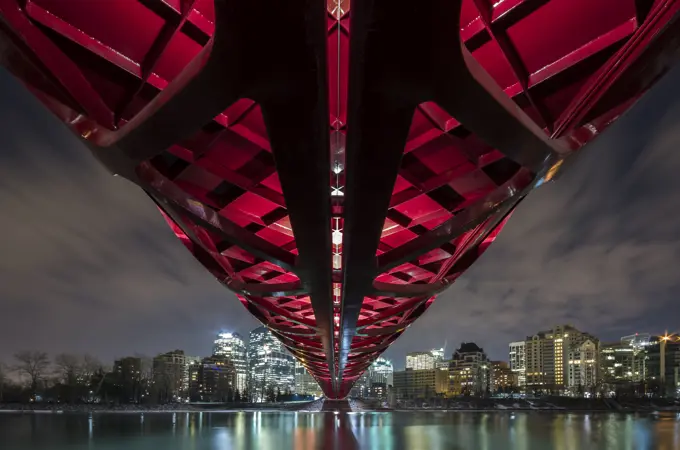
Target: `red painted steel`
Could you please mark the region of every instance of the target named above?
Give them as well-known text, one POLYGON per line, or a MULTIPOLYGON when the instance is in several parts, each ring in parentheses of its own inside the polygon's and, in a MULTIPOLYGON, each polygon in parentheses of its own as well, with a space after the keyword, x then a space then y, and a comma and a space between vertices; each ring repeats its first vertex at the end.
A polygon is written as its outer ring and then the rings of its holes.
MULTIPOLYGON (((344 397, 367 366, 434 302, 435 294, 458 278, 493 242, 510 215, 492 216, 440 246, 390 268, 379 263, 411 241, 488 198, 490 194, 522 173, 522 166, 486 144, 435 103, 422 103, 415 111, 380 240, 376 263, 385 269, 375 279, 376 292, 366 294, 340 386, 334 386, 310 299, 296 274, 296 244, 260 106, 245 97, 227 108, 192 137, 137 167, 140 184, 158 199, 170 199, 173 204, 158 202, 163 215, 177 237, 218 280, 237 293, 239 300, 272 331, 317 379, 328 397, 344 397)), ((23 81, 29 90, 73 130, 94 145, 112 145, 154 112, 159 93, 175 81, 172 92, 199 70, 211 49, 215 15, 212 0, 0 0, 1 62, 23 81)), ((507 96, 568 155, 602 132, 654 82, 644 79, 644 62, 675 42, 660 35, 678 36, 677 24, 667 27, 678 15, 680 2, 675 0, 499 0, 467 0, 463 3, 460 30, 465 46, 507 96)), ((327 0, 328 125, 330 134, 332 219, 329 228, 333 243, 333 320, 335 337, 339 335, 342 288, 343 191, 345 187, 344 150, 347 131, 348 76, 351 10, 349 0, 327 0)), ((530 187, 537 180, 527 179, 518 188, 530 187)))

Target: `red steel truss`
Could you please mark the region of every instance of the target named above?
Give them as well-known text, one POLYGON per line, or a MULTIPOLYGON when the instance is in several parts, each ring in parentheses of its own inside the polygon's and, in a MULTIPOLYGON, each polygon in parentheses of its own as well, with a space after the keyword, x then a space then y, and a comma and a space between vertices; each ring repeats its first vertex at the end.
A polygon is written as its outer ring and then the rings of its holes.
POLYGON ((531 189, 555 177, 579 150, 627 110, 678 59, 680 0, 361 0, 287 0, 0 0, 0 57, 7 68, 89 146, 94 155, 113 172, 140 185, 153 200, 180 241, 222 283, 302 362, 330 398, 344 398, 362 372, 430 306, 437 294, 456 280, 492 243, 518 203, 531 189))

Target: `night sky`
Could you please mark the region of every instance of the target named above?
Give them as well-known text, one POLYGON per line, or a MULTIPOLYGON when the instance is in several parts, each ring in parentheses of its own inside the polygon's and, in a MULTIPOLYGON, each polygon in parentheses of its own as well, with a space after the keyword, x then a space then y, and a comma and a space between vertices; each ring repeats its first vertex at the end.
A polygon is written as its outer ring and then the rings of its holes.
MULTIPOLYGON (((0 319, 0 361, 11 362, 11 354, 20 349, 37 349, 51 352, 89 352, 110 363, 114 357, 137 353, 153 354, 179 348, 193 355, 209 355, 214 334, 221 329, 247 334, 259 324, 230 293, 208 274, 173 235, 150 200, 136 186, 106 173, 78 140, 9 75, 0 69, 0 319)), ((680 329, 680 156, 680 70, 675 71, 583 153, 575 166, 559 182, 541 187, 522 203, 503 232, 483 257, 418 320, 386 353, 398 368, 403 367, 405 352, 440 347, 448 340, 447 355, 462 341, 476 341, 494 359, 507 359, 507 343, 558 323, 569 323, 609 341, 637 331, 654 333, 680 329)))

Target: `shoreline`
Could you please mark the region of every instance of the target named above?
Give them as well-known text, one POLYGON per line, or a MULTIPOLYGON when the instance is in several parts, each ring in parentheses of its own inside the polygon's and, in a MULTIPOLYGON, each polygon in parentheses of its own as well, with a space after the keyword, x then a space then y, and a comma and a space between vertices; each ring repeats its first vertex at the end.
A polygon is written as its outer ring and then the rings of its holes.
MULTIPOLYGON (((337 413, 333 411, 289 410, 268 408, 218 409, 188 409, 166 410, 142 409, 132 410, 100 409, 69 410, 65 409, 0 409, 0 416, 4 413, 11 414, 162 414, 179 413, 183 414, 210 413, 228 414, 233 413, 253 413, 257 412, 272 413, 337 413)), ((617 414, 645 414, 654 415, 666 413, 680 413, 680 408, 670 409, 637 409, 615 410, 591 409, 539 409, 520 408, 516 409, 371 409, 347 412, 346 414, 381 413, 407 413, 502 413, 506 414, 521 413, 567 413, 590 414, 598 413, 617 414)))

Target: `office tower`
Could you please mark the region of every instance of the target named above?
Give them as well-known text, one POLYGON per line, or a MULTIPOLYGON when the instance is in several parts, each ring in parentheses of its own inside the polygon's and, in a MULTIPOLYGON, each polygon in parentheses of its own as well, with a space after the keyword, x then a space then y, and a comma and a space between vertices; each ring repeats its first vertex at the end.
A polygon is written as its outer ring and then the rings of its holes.
POLYGON ((603 392, 608 395, 621 394, 627 394, 644 395, 644 389, 642 384, 647 377, 647 349, 650 344, 650 335, 646 333, 636 333, 638 334, 623 337, 617 342, 602 344, 600 350, 600 375, 602 380, 603 392))
POLYGON ((214 342, 213 355, 226 356, 231 360, 234 365, 236 376, 236 388, 242 394, 246 389, 248 370, 246 346, 240 333, 219 332, 214 342))
POLYGON ((430 352, 434 358, 435 362, 440 361, 444 359, 444 348, 440 348, 438 349, 434 349, 430 350, 430 352))
POLYGON ((419 352, 412 352, 407 354, 406 359, 406 369, 421 370, 430 370, 435 368, 435 357, 432 352, 425 352, 421 351, 419 352))
POLYGON ((248 391, 254 402, 260 402, 271 400, 279 390, 281 393, 292 392, 295 388, 295 377, 294 358, 266 327, 259 327, 250 332, 248 351, 248 391))

